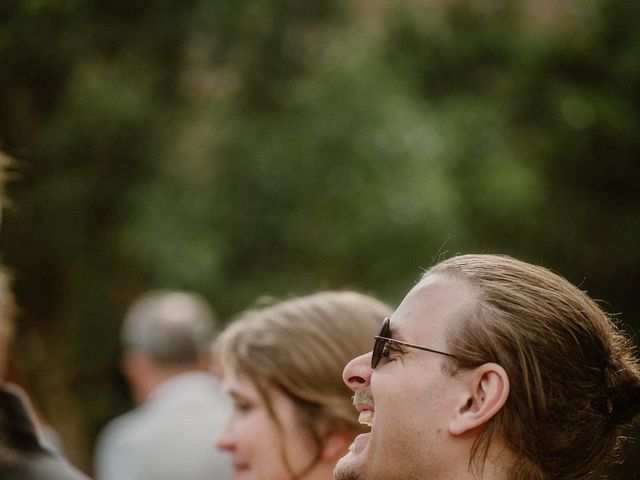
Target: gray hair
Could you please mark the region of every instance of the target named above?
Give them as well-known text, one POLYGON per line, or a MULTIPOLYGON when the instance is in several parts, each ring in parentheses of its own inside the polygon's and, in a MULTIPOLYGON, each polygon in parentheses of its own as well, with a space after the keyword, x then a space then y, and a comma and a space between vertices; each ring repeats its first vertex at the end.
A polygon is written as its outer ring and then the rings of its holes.
POLYGON ((157 290, 146 293, 132 304, 125 317, 121 331, 122 343, 127 350, 135 350, 143 352, 159 363, 167 365, 176 365, 196 362, 207 350, 214 331, 215 316, 208 302, 201 296, 192 292, 157 290))

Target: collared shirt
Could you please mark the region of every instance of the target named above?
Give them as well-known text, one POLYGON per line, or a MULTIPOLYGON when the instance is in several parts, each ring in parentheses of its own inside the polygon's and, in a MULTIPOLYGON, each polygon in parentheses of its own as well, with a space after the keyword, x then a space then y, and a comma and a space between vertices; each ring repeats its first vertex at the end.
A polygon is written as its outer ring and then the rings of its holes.
POLYGON ((96 467, 95 474, 97 480, 224 480, 230 476, 230 465, 226 455, 214 449, 214 439, 226 420, 230 407, 228 399, 221 391, 217 380, 210 373, 192 372, 175 376, 158 386, 144 404, 110 422, 99 438, 96 449, 96 467))

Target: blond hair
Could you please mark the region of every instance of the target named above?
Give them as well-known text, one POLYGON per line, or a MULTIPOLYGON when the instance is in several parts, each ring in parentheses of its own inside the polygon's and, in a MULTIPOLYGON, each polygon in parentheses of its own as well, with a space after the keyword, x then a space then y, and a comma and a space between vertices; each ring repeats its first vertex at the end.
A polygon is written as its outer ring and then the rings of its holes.
MULTIPOLYGON (((363 294, 352 292, 333 292, 329 291, 292 299, 264 308, 245 312, 220 335, 214 345, 214 351, 225 372, 249 378, 256 386, 272 418, 280 428, 268 394, 269 387, 276 387, 293 400, 297 407, 301 427, 313 438, 317 448, 316 458, 309 468, 318 460, 324 434, 336 432, 355 434, 363 431, 351 402, 351 393, 342 380, 342 371, 350 360, 370 350, 373 338, 383 318, 391 314, 391 309, 382 302, 363 294)), ((282 456, 287 466, 286 455, 282 451, 282 456)))
POLYGON ((510 471, 510 479, 582 479, 611 455, 619 444, 623 427, 632 422, 640 413, 640 367, 632 345, 602 309, 584 293, 560 276, 546 269, 505 256, 487 255, 462 255, 444 261, 428 270, 425 275, 445 275, 461 280, 477 292, 477 301, 471 315, 453 327, 449 341, 454 356, 452 374, 458 369, 471 369, 488 362, 499 363, 506 371, 510 380, 510 392, 506 405, 487 425, 474 446, 472 460, 476 467, 483 465, 490 443, 497 437, 502 438, 518 458, 510 471))

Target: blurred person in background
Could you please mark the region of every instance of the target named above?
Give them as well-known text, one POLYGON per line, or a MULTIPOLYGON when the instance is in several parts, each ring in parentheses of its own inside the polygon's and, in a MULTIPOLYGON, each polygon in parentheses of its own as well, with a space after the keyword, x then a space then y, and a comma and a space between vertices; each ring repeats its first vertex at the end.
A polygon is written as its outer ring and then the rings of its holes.
MULTIPOLYGON (((8 384, 5 380, 13 334, 13 324, 16 307, 11 287, 11 276, 4 267, 0 265, 0 480, 89 480, 86 476, 77 470, 57 452, 52 451, 44 440, 43 436, 27 394, 19 386, 8 384)), ((12 161, 0 151, 0 218, 2 213, 5 169, 12 161)))
POLYGON ((229 463, 226 457, 213 449, 215 434, 228 414, 228 400, 219 389, 218 379, 209 371, 211 357, 209 348, 214 328, 214 316, 207 302, 198 294, 180 291, 150 291, 131 305, 121 329, 124 350, 122 368, 138 407, 108 424, 97 440, 95 456, 95 472, 97 480, 212 480, 229 478, 229 463))
POLYGON ((462 255, 445 260, 427 271, 376 335, 372 351, 351 361, 344 370, 344 381, 355 393, 356 409, 373 425, 370 432, 358 437, 347 455, 336 465, 335 480, 408 480, 431 479, 454 480, 479 479, 506 480, 585 479, 617 449, 624 427, 640 415, 640 367, 631 342, 591 298, 563 278, 549 270, 508 257, 493 255, 462 255))
POLYGON ((349 359, 366 351, 369 345, 366 336, 374 334, 382 318, 390 314, 390 308, 374 298, 354 292, 322 292, 313 295, 292 299, 264 308, 245 312, 222 333, 213 347, 223 369, 223 387, 233 400, 233 413, 217 441, 217 447, 229 453, 233 464, 232 480, 330 480, 336 461, 346 453, 347 447, 362 430, 352 406, 350 393, 341 380, 341 372, 349 359))
POLYGON ((87 477, 78 471, 64 458, 44 441, 43 432, 37 420, 27 394, 20 387, 4 382, 6 368, 9 356, 13 327, 13 316, 15 309, 13 296, 10 290, 10 278, 5 269, 0 268, 0 479, 5 480, 87 480, 87 477))

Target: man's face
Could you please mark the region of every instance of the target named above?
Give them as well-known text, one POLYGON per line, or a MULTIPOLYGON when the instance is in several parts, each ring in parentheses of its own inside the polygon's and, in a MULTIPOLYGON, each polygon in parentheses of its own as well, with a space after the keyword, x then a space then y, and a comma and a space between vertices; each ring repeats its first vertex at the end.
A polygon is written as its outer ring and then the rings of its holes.
MULTIPOLYGON (((370 432, 358 436, 350 448, 350 452, 338 462, 335 472, 335 480, 378 480, 440 478, 444 472, 450 472, 451 462, 468 462, 468 457, 462 460, 457 456, 461 450, 454 448, 456 439, 448 431, 449 420, 464 394, 462 385, 457 376, 448 376, 443 373, 443 362, 447 361, 447 356, 405 347, 400 351, 391 349, 388 356, 383 356, 375 370, 370 369, 371 353, 356 358, 347 365, 343 374, 344 382, 356 393, 354 402, 361 413, 360 419, 373 424, 370 432)), ((473 300, 473 294, 467 287, 453 280, 437 276, 428 276, 411 290, 391 318, 391 338, 446 352, 449 328, 467 312, 473 300)))

